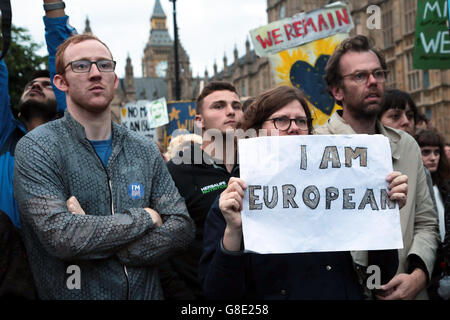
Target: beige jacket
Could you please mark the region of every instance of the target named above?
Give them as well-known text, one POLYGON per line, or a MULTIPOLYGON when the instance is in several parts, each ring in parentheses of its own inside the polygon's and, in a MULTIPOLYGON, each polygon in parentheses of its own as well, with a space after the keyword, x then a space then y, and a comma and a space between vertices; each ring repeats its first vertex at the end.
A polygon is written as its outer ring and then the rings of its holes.
MULTIPOLYGON (((412 254, 419 256, 426 265, 428 272, 428 278, 430 279, 434 264, 436 251, 439 237, 437 215, 434 209, 432 200, 428 188, 423 164, 420 153, 420 149, 413 137, 402 131, 383 126, 378 120, 377 125, 377 131, 389 138, 391 150, 394 170, 399 171, 408 176, 408 190, 407 203, 400 211, 400 216, 403 238, 404 248, 399 250, 399 267, 397 273, 406 273, 408 269, 408 262, 407 257, 412 254)), ((335 112, 325 125, 314 130, 318 134, 356 134, 354 130, 335 112)), ((352 252, 353 259, 356 263, 367 266, 367 252, 352 252)), ((428 299, 426 288, 417 295, 416 299, 428 299)))

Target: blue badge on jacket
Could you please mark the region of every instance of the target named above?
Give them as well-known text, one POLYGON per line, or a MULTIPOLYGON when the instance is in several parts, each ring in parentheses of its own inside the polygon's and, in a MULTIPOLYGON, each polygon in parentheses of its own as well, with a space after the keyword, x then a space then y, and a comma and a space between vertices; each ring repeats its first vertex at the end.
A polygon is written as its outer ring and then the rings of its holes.
POLYGON ((143 197, 144 193, 144 186, 139 183, 133 183, 128 186, 128 193, 131 198, 131 199, 135 200, 140 199, 143 197))

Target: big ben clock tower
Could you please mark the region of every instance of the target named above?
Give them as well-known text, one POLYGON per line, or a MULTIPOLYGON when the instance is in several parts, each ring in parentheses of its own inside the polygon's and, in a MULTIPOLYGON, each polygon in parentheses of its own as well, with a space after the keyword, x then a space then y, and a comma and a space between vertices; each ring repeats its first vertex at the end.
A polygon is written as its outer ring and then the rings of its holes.
MULTIPOLYGON (((174 49, 174 43, 169 34, 167 26, 167 18, 161 6, 160 0, 155 0, 153 11, 150 21, 151 27, 149 39, 145 47, 142 62, 143 78, 161 78, 165 79, 166 86, 166 100, 175 100, 175 72, 174 49)), ((181 85, 181 99, 195 99, 198 93, 198 87, 194 87, 194 83, 190 66, 189 58, 180 41, 178 41, 179 69, 179 73, 181 85)))
POLYGON ((173 48, 173 42, 169 34, 166 22, 166 17, 159 0, 155 0, 155 4, 151 18, 151 28, 149 40, 144 50, 144 56, 142 61, 143 69, 143 77, 156 77, 165 78, 167 70, 169 57, 173 48))

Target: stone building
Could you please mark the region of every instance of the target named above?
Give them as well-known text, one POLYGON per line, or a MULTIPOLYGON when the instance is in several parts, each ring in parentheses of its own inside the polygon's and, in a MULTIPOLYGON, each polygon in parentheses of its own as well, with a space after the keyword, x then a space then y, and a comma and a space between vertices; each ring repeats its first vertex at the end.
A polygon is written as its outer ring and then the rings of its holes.
MULTIPOLYGON (((450 70, 419 70, 413 69, 413 53, 417 0, 349 0, 348 2, 355 27, 350 35, 363 34, 372 38, 376 44, 384 53, 390 70, 391 70, 386 86, 399 89, 410 93, 422 113, 426 115, 431 125, 437 128, 450 142, 450 78, 450 70), (369 5, 377 5, 380 9, 381 28, 369 29, 368 20, 372 13, 366 11, 369 5)), ((275 86, 272 71, 267 58, 258 58, 250 48, 249 40, 246 40, 246 53, 240 56, 235 48, 234 61, 230 62, 223 56, 223 70, 217 71, 217 64, 214 65, 214 74, 210 76, 205 71, 205 80, 219 79, 232 82, 238 89, 243 97, 255 95, 275 86)), ((267 0, 267 23, 292 16, 302 11, 310 11, 324 6, 334 1, 324 0, 267 0)))
MULTIPOLYGON (((161 6, 160 0, 155 0, 155 2, 150 20, 150 34, 146 45, 143 51, 143 57, 141 63, 143 77, 135 77, 134 70, 130 57, 127 57, 127 61, 125 69, 125 77, 119 80, 119 85, 112 103, 113 117, 114 121, 120 122, 120 107, 131 101, 138 100, 154 100, 160 98, 165 97, 167 101, 175 100, 174 42, 169 35, 167 24, 167 18, 161 6)), ((181 96, 181 100, 189 100, 194 99, 197 95, 200 83, 199 79, 193 79, 188 55, 178 40, 178 50, 180 70, 181 96)), ((86 28, 89 26, 88 21, 86 28)))
POLYGON ((313 10, 319 8, 323 7, 327 4, 333 1, 325 0, 267 0, 267 9, 268 23, 282 19, 286 17, 290 17, 294 15, 303 11, 305 12, 313 10))
MULTIPOLYGON (((166 100, 175 100, 175 68, 174 43, 169 34, 167 24, 167 17, 163 10, 159 0, 155 0, 155 4, 151 18, 151 27, 149 40, 144 49, 144 55, 142 59, 143 78, 160 78, 165 79, 166 85, 166 100)), ((179 75, 181 91, 181 99, 191 99, 195 97, 198 89, 198 80, 193 80, 189 57, 178 38, 178 47, 179 75)))
POLYGON ((450 70, 421 70, 413 69, 413 56, 417 0, 372 0, 356 1, 351 2, 351 12, 355 27, 351 34, 364 34, 374 39, 378 47, 383 51, 391 72, 385 86, 409 92, 421 112, 430 120, 430 124, 435 127, 450 141, 450 70), (381 10, 381 29, 370 29, 371 24, 368 18, 372 15, 367 13, 368 5, 377 5, 381 10))
MULTIPOLYGON (((237 48, 234 49, 234 59, 230 64, 226 56, 223 57, 223 69, 218 72, 216 62, 213 67, 214 73, 210 78, 206 71, 204 80, 221 80, 228 81, 234 84, 243 98, 257 95, 266 90, 275 86, 275 82, 269 60, 265 57, 257 57, 254 51, 250 49, 250 42, 248 38, 245 43, 246 51, 240 58, 237 48)), ((303 1, 283 0, 267 0, 267 24, 293 15, 302 11, 309 11, 327 4, 329 0, 307 0, 303 1)))
POLYGON ((214 65, 214 74, 210 78, 207 71, 205 71, 205 81, 218 80, 228 81, 234 84, 243 99, 247 97, 255 96, 267 89, 275 86, 271 68, 267 58, 261 58, 257 57, 254 51, 250 49, 250 42, 247 38, 246 43, 246 50, 245 55, 239 57, 237 48, 234 49, 234 58, 233 62, 229 64, 226 56, 223 57, 223 63, 224 67, 222 71, 218 72, 216 62, 214 65))

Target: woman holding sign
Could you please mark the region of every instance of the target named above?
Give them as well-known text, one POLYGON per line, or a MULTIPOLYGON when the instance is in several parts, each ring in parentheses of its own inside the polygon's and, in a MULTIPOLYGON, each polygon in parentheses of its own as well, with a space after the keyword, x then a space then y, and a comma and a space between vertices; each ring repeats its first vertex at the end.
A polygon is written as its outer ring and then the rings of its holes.
MULTIPOLYGON (((350 252, 326 252, 279 254, 268 254, 244 253, 241 212, 243 203, 244 192, 248 186, 241 178, 231 178, 226 189, 211 207, 205 226, 203 254, 199 266, 199 276, 203 286, 205 296, 212 299, 363 299, 365 295, 367 275, 364 268, 353 263, 350 252)), ((244 130, 252 129, 272 135, 307 135, 313 133, 312 116, 302 92, 296 88, 281 86, 261 94, 246 110, 242 126, 244 130)), ((386 283, 395 275, 398 265, 397 250, 386 250, 382 251, 369 251, 369 265, 377 265, 380 271, 378 284, 386 283)), ((406 203, 407 177, 398 172, 393 172, 388 176, 390 200, 399 202, 400 207, 406 203)))

